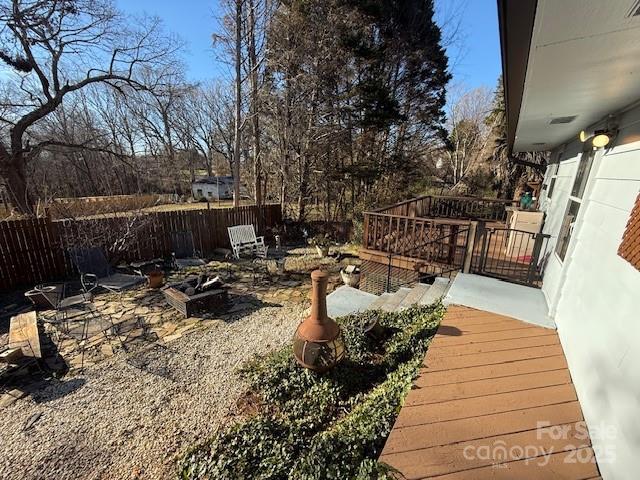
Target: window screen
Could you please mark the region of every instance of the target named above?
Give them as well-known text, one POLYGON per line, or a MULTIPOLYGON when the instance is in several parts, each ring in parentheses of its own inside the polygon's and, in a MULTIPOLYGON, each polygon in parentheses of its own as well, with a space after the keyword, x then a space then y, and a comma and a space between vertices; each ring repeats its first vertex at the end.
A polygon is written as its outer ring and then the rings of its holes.
POLYGON ((580 203, 572 200, 570 200, 565 215, 556 246, 556 252, 561 259, 564 260, 571 237, 580 206, 580 203))
POLYGON ((587 182, 591 168, 594 156, 594 151, 590 151, 588 152, 584 152, 579 163, 571 194, 572 197, 582 198, 587 182))
POLYGON ((559 164, 555 164, 550 167, 554 170, 552 170, 552 174, 550 179, 547 194, 547 198, 551 200, 553 193, 555 186, 557 178, 557 173, 559 168, 559 164))

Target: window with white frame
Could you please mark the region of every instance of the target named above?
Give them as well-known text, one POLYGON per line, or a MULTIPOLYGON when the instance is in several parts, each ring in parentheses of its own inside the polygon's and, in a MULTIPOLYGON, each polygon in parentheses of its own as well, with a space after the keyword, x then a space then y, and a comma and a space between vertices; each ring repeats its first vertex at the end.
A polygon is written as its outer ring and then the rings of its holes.
POLYGON ((585 190, 592 165, 595 154, 594 149, 583 153, 579 161, 572 189, 570 193, 568 203, 563 220, 555 250, 560 259, 564 260, 582 202, 582 198, 585 190))
POLYGON ((557 177, 557 173, 559 168, 559 164, 555 163, 550 165, 550 179, 547 188, 547 192, 546 196, 548 200, 552 198, 553 190, 554 190, 557 177))

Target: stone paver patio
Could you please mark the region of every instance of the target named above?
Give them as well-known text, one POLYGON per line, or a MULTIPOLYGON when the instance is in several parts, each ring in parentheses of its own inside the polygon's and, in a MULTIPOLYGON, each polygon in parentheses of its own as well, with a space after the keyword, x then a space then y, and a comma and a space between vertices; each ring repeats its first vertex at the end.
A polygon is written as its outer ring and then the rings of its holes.
POLYGON ((59 325, 50 322, 54 316, 54 312, 40 312, 39 318, 44 327, 43 331, 56 346, 59 357, 71 372, 95 365, 111 357, 120 350, 129 352, 155 344, 168 344, 195 330, 205 330, 216 324, 232 322, 264 307, 308 303, 311 286, 309 272, 321 266, 330 272, 329 292, 341 284, 339 270, 348 263, 358 263, 358 259, 349 256, 349 247, 344 246, 333 249, 346 259, 333 257, 319 258, 311 247, 288 250, 283 273, 278 273, 274 260, 258 261, 244 260, 240 261, 214 260, 201 267, 194 267, 172 272, 167 276, 167 283, 179 281, 188 276, 205 272, 222 276, 229 287, 228 295, 229 303, 224 309, 206 312, 187 318, 167 304, 161 290, 144 286, 126 291, 121 294, 101 293, 95 296, 92 302, 93 312, 87 325, 88 333, 83 336, 82 331, 87 313, 80 314, 77 319, 69 322, 67 332, 59 325))

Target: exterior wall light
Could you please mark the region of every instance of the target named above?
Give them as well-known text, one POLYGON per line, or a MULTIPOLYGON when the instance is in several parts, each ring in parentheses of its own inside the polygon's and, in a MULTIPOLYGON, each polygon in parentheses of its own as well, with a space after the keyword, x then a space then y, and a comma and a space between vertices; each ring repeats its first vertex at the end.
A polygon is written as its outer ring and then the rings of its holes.
POLYGON ((592 140, 592 144, 595 148, 599 148, 606 147, 609 143, 611 139, 612 135, 610 132, 604 130, 600 130, 595 132, 592 140))
POLYGON ((584 130, 582 130, 579 135, 579 138, 582 143, 586 142, 590 136, 591 135, 584 130))
POLYGON ((606 120, 601 123, 602 127, 597 130, 591 128, 581 131, 579 137, 582 143, 590 142, 590 146, 594 148, 603 148, 610 144, 611 140, 618 134, 618 117, 615 115, 609 115, 606 120))
POLYGON ((610 143, 612 138, 616 136, 616 131, 608 129, 603 129, 599 130, 596 130, 592 132, 581 131, 579 136, 581 143, 590 142, 593 148, 601 148, 605 147, 610 143))

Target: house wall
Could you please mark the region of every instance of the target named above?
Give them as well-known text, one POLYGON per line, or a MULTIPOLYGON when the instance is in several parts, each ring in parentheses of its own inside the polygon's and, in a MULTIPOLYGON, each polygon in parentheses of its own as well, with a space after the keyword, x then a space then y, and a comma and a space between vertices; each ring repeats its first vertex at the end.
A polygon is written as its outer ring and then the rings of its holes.
POLYGON ((195 199, 206 198, 213 200, 226 199, 233 199, 233 186, 226 183, 220 183, 220 185, 203 183, 194 183, 192 186, 192 194, 195 199), (202 190, 202 195, 199 195, 198 190, 202 190))
MULTIPOLYGON (((616 254, 640 186, 640 107, 620 116, 621 130, 612 147, 596 154, 567 254, 563 262, 553 251, 547 260, 543 289, 549 305, 550 314, 554 316, 580 402, 589 428, 601 471, 605 479, 636 479, 640 448, 640 272, 616 254)), ((552 236, 551 242, 555 245, 567 204, 582 146, 577 140, 567 146, 562 154, 555 188, 551 199, 546 198, 546 190, 541 197, 541 204, 546 213, 544 232, 552 236)))

